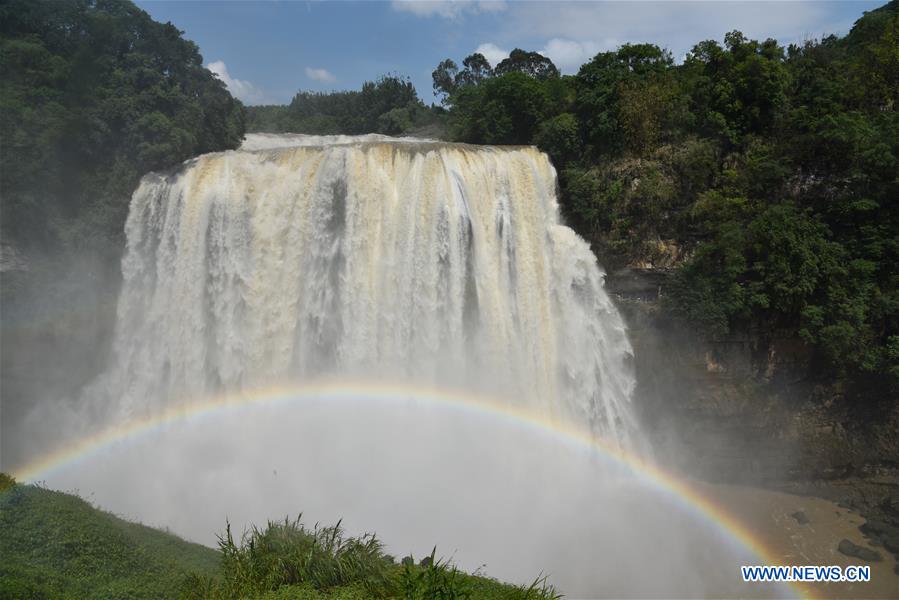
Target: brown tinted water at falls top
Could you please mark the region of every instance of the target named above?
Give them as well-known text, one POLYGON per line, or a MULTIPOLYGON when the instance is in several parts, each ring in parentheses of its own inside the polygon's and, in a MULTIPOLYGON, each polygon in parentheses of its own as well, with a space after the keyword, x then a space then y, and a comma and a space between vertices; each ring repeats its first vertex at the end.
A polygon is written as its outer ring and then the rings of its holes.
POLYGON ((546 156, 533 147, 481 147, 406 138, 250 134, 241 150, 200 156, 172 172, 147 175, 134 193, 126 226, 127 243, 112 365, 86 396, 104 398, 125 416, 151 413, 174 402, 188 402, 211 394, 320 377, 370 377, 464 388, 486 393, 546 418, 574 423, 621 444, 635 433, 629 398, 634 388, 630 347, 622 319, 603 287, 603 273, 587 244, 560 221, 554 169, 546 156))

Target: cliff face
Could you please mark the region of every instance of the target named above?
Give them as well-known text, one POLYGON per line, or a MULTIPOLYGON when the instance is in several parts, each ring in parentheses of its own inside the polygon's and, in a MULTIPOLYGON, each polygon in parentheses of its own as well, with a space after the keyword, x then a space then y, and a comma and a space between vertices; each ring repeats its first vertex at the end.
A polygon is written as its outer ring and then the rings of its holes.
POLYGON ((673 468, 701 478, 726 481, 789 482, 899 473, 899 411, 885 398, 872 397, 862 389, 847 389, 828 382, 828 374, 817 372, 809 365, 807 348, 795 338, 763 340, 749 331, 721 340, 705 339, 668 313, 662 300, 671 271, 663 268, 622 268, 607 275, 606 285, 626 319, 634 349, 638 385, 635 398, 645 427, 651 432, 660 458, 673 468))

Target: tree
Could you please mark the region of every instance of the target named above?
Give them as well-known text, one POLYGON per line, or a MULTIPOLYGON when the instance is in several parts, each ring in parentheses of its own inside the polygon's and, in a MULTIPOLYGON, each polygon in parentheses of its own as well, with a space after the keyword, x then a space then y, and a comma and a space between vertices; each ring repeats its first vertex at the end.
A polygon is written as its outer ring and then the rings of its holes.
POLYGON ((174 25, 157 23, 127 0, 79 1, 59 3, 10 0, 0 10, 0 65, 5 83, 0 89, 0 166, 4 180, 2 211, 3 232, 23 247, 34 245, 46 246, 89 245, 108 254, 110 261, 117 260, 128 199, 139 177, 147 171, 168 167, 198 153, 238 147, 244 132, 244 107, 226 91, 225 84, 204 67, 196 45, 184 39, 174 25))
POLYGON ((899 100, 899 1, 893 0, 887 4, 875 10, 868 12, 857 21, 846 40, 846 44, 852 51, 851 77, 855 101, 872 109, 895 110, 899 100))
POLYGON ((441 97, 441 103, 446 104, 456 88, 456 82, 458 71, 458 67, 454 61, 450 59, 444 59, 432 73, 433 87, 434 95, 441 97))
POLYGON ((496 67, 494 71, 495 75, 499 76, 516 72, 524 74, 537 79, 557 78, 560 74, 558 69, 549 58, 536 52, 529 52, 516 48, 510 53, 509 57, 500 62, 496 67))
POLYGON ((714 41, 706 41, 696 45, 685 60, 685 73, 690 80, 693 106, 709 133, 720 136, 732 144, 738 143, 744 134, 757 134, 769 131, 785 104, 789 78, 784 63, 784 50, 773 39, 761 42, 746 39, 740 31, 733 31, 725 35, 725 49, 714 41))
POLYGON ((582 149, 582 143, 580 137, 579 127, 576 117, 570 113, 563 113, 543 122, 539 127, 533 141, 538 147, 549 155, 557 167, 561 167, 577 157, 582 149))
POLYGON ((396 74, 387 74, 374 81, 364 82, 360 90, 326 93, 303 91, 297 93, 288 107, 253 107, 250 112, 251 120, 254 127, 270 131, 318 134, 341 134, 352 135, 377 132, 391 134, 403 133, 427 117, 428 113, 409 78, 396 74))
POLYGON ((455 81, 455 88, 470 85, 477 85, 494 75, 494 71, 485 57, 479 53, 474 53, 463 60, 464 69, 456 74, 455 81))
POLYGON ((674 64, 670 52, 650 44, 624 45, 615 51, 600 53, 580 68, 577 77, 577 113, 585 126, 587 139, 599 150, 621 149, 630 139, 634 140, 633 148, 643 149, 650 140, 659 136, 659 128, 676 96, 672 82, 664 77, 674 64), (641 124, 647 115, 643 109, 650 109, 650 124, 641 124), (628 102, 640 102, 640 107, 629 106, 628 102))
POLYGON ((530 144, 539 125, 545 118, 548 105, 548 97, 540 81, 518 72, 514 72, 503 76, 490 79, 478 86, 462 87, 453 98, 454 105, 451 120, 457 138, 466 142, 498 144, 530 144))
POLYGON ((476 86, 460 76, 448 112, 453 139, 478 143, 537 143, 559 167, 560 203, 573 228, 586 237, 606 265, 663 264, 677 270, 664 298, 695 327, 712 336, 738 332, 751 335, 760 350, 779 335, 803 342, 811 364, 844 382, 862 382, 882 397, 899 390, 899 280, 894 269, 899 259, 899 113, 896 109, 899 86, 899 1, 895 0, 859 19, 846 37, 829 36, 784 49, 774 40, 753 40, 734 30, 722 41, 699 41, 682 65, 675 65, 669 52, 651 44, 628 44, 596 55, 572 77, 550 77, 541 56, 517 50, 476 86))

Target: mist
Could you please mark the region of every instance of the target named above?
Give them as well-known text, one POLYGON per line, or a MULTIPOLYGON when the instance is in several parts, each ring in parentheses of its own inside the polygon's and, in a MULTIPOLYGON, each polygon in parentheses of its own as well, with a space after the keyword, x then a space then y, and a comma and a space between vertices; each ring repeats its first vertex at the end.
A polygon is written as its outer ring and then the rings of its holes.
POLYGON ((771 595, 775 590, 736 583, 740 565, 759 561, 709 518, 693 511, 685 501, 611 458, 553 433, 526 428, 512 420, 408 397, 391 400, 300 397, 194 415, 115 443, 47 474, 44 484, 57 489, 73 490, 113 513, 168 529, 189 539, 213 546, 227 519, 235 532, 302 512, 305 522, 335 523, 339 518, 353 534, 375 529, 393 556, 425 557, 433 548, 466 570, 480 569, 493 577, 526 585, 542 574, 568 597, 674 597, 771 595))
POLYGON ((433 547, 464 569, 527 585, 542 574, 568 597, 666 597, 784 595, 784 590, 738 583, 739 565, 759 563, 759 557, 683 498, 606 454, 553 431, 552 424, 575 429, 627 454, 652 459, 633 404, 633 354, 622 318, 603 287, 603 273, 586 243, 560 222, 553 165, 534 148, 474 147, 408 139, 400 142, 373 137, 250 136, 244 150, 201 156, 170 172, 146 175, 132 198, 115 328, 108 364, 78 395, 39 402, 17 429, 17 454, 32 460, 95 435, 183 411, 183 416, 131 434, 37 475, 45 486, 76 492, 102 508, 212 546, 228 521, 237 532, 303 512, 305 522, 342 523, 353 533, 376 531, 394 556, 426 557, 433 547), (249 398, 266 388, 307 384, 323 377, 349 382, 415 385, 490 398, 494 411, 427 401, 410 392, 387 399, 362 392, 345 397, 298 395, 274 402, 195 410, 206 399, 233 392, 249 398), (523 414, 546 425, 527 428, 510 413, 523 414))

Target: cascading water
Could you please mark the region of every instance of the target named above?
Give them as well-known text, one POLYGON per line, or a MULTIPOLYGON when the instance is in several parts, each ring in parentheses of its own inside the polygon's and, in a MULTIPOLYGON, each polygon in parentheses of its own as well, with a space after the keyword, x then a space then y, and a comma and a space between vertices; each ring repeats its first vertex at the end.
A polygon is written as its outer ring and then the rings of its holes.
POLYGON ((634 385, 624 324, 603 288, 603 275, 586 243, 559 222, 554 169, 543 154, 530 147, 478 147, 372 136, 348 138, 250 135, 242 150, 202 156, 169 173, 146 175, 132 199, 112 365, 76 402, 59 402, 33 413, 22 428, 37 457, 56 447, 64 459, 26 470, 57 489, 79 489, 104 508, 212 545, 227 521, 236 531, 303 511, 310 522, 344 522, 352 533, 374 528, 395 556, 431 554, 432 548, 470 572, 481 567, 499 579, 527 585, 542 571, 568 597, 741 597, 786 594, 737 580, 738 566, 760 560, 667 486, 619 459, 639 449, 629 399, 634 385), (484 405, 483 396, 507 406, 484 405))
POLYGON ((531 147, 481 147, 378 136, 333 137, 250 134, 241 150, 201 156, 172 173, 146 175, 133 197, 126 227, 127 243, 112 367, 90 394, 100 391, 130 415, 150 412, 162 405, 231 390, 250 389, 280 381, 330 377, 378 377, 478 389, 549 418, 583 424, 597 433, 624 443, 632 426, 628 400, 634 385, 624 324, 603 288, 603 275, 587 244, 559 222, 555 171, 545 155, 531 147))

